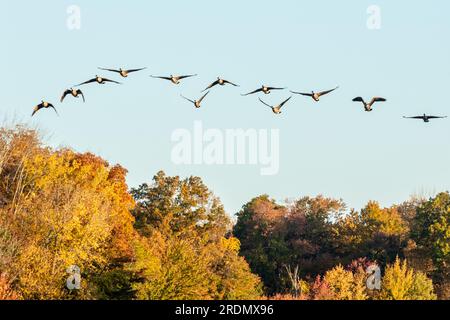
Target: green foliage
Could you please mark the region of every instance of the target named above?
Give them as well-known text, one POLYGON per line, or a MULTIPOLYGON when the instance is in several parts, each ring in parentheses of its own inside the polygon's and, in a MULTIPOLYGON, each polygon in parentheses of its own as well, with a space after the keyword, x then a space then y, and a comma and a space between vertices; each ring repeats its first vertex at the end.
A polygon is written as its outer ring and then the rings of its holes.
POLYGON ((442 193, 424 203, 418 208, 416 218, 414 222, 414 226, 413 237, 418 245, 425 247, 430 250, 431 256, 436 267, 439 272, 448 272, 450 261, 450 193, 442 193))
POLYGON ((450 194, 447 192, 438 194, 436 197, 422 203, 417 210, 417 214, 413 220, 412 237, 417 245, 417 249, 413 253, 417 255, 420 254, 421 261, 431 260, 434 266, 429 271, 432 275, 436 285, 436 291, 442 299, 450 299, 450 194))
POLYGON ((138 189, 132 189, 131 193, 138 204, 133 212, 136 219, 136 227, 142 234, 149 235, 154 229, 161 230, 166 234, 179 233, 194 233, 198 235, 207 234, 212 237, 219 237, 227 231, 230 227, 230 220, 226 214, 218 198, 213 195, 198 177, 191 177, 183 180, 178 177, 167 177, 164 172, 160 171, 153 179, 153 185, 143 184, 138 189))

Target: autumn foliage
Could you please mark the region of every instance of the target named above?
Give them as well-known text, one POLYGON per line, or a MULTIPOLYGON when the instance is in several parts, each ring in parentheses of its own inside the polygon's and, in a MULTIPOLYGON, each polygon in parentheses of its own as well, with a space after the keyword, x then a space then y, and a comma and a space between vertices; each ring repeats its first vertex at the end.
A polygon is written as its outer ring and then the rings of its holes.
POLYGON ((442 193, 431 199, 413 199, 397 206, 383 208, 376 202, 370 202, 359 212, 348 209, 343 201, 324 197, 303 197, 290 203, 279 204, 266 195, 258 197, 245 204, 236 216, 236 223, 225 211, 218 197, 213 194, 199 177, 170 177, 161 171, 156 174, 151 182, 130 190, 126 183, 127 170, 118 165, 111 165, 100 157, 89 153, 80 154, 69 149, 52 149, 42 144, 37 132, 24 127, 0 128, 0 300, 31 299, 201 299, 352 300, 382 299, 393 300, 449 299, 450 194, 442 193), (370 290, 367 286, 367 267, 373 263, 381 267, 383 277, 381 290, 370 290), (81 269, 81 287, 71 291, 66 285, 70 265, 81 269))

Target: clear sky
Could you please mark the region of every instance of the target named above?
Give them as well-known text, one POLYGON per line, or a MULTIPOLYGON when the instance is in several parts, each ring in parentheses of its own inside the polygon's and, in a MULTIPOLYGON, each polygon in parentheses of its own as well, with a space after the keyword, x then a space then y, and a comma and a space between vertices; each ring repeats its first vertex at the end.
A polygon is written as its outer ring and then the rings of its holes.
MULTIPOLYGON (((406 200, 412 193, 430 194, 450 189, 450 118, 427 123, 405 119, 401 116, 428 114, 450 115, 449 90, 450 68, 450 1, 426 1, 386 0, 246 1, 176 0, 170 1, 44 0, 40 1, 0 0, 0 20, 2 75, 0 79, 0 117, 9 120, 15 118, 45 130, 51 146, 69 146, 80 152, 90 151, 100 155, 112 163, 119 163, 129 170, 128 182, 132 188, 147 181, 161 168, 171 175, 199 175, 221 200, 231 215, 252 197, 266 193, 278 200, 320 194, 343 199, 349 206, 358 209, 373 198, 386 206, 406 200), (192 130, 195 120, 201 120, 205 128, 232 129, 280 129, 280 172, 273 176, 261 176, 258 166, 178 166, 171 162, 171 134, 177 127, 192 130), (317 103, 296 95, 280 116, 275 116, 254 97, 241 97, 240 93, 255 89, 264 83, 300 91, 329 89, 339 84, 340 89, 317 103), (99 67, 149 67, 146 71, 134 74, 121 86, 93 84, 83 88, 88 102, 68 98, 62 105, 58 100, 63 90, 100 74, 119 80, 117 76, 97 71, 99 67), (196 110, 180 97, 180 93, 193 98, 200 97, 200 90, 219 75, 240 84, 240 88, 216 88, 205 101, 202 109, 196 110), (379 94, 389 101, 378 105, 372 113, 363 112, 362 106, 350 100, 359 95, 368 98, 379 94), (166 75, 198 73, 199 77, 186 80, 178 88, 164 81, 149 78, 149 74, 166 75), (81 10, 81 30, 69 30, 66 25, 68 5, 78 5, 81 10), (370 4, 381 8, 381 30, 369 30, 366 24, 370 4), (60 112, 60 118, 47 109, 30 119, 32 108, 43 99, 53 102, 60 112)), ((289 96, 288 90, 264 97, 270 103, 280 102, 289 96)))

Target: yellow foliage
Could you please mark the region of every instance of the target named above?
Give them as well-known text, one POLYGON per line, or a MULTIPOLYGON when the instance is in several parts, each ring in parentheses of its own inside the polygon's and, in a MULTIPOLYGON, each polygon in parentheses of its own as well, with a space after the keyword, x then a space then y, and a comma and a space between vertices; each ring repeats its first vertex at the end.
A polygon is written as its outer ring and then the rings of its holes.
POLYGON ((380 298, 386 300, 435 300, 436 296, 433 289, 432 281, 426 277, 426 275, 420 272, 416 272, 411 268, 408 267, 406 260, 402 261, 398 258, 397 258, 394 264, 387 267, 382 282, 382 290, 380 298))
POLYGON ((355 273, 344 269, 341 265, 339 265, 326 273, 324 277, 325 284, 326 282, 333 293, 334 299, 339 300, 366 300, 368 297, 365 292, 365 276, 363 271, 355 273))
POLYGON ((88 282, 90 277, 115 259, 130 258, 133 253, 128 241, 134 237, 133 219, 129 211, 134 203, 127 191, 125 180, 125 171, 117 167, 111 167, 103 160, 90 154, 78 154, 70 150, 53 151, 49 149, 38 147, 33 139, 25 135, 8 140, 3 136, 5 142, 3 154, 8 153, 7 161, 3 157, 1 176, 0 194, 6 195, 8 205, 0 209, 0 221, 7 221, 7 233, 17 241, 18 246, 8 271, 15 276, 21 292, 26 299, 59 299, 71 296, 64 284, 68 276, 66 269, 72 265, 77 265, 81 270, 85 285, 77 294, 78 298, 91 298, 88 282), (23 146, 28 144, 28 148, 26 153, 23 146))
POLYGON ((363 221, 367 224, 369 228, 371 233, 376 232, 381 232, 387 235, 400 235, 404 234, 408 232, 408 228, 406 224, 402 219, 396 207, 387 208, 381 209, 378 203, 374 202, 369 202, 365 209, 362 210, 362 215, 363 221))

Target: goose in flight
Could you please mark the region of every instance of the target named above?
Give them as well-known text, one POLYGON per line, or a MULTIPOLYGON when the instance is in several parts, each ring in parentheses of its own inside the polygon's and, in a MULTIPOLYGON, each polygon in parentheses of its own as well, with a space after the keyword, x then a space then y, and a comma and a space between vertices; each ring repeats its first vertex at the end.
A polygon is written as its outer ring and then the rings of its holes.
POLYGON ((120 74, 123 78, 127 78, 130 73, 132 73, 140 71, 147 69, 145 68, 133 69, 125 70, 121 68, 117 69, 113 69, 101 68, 99 67, 98 69, 106 71, 114 72, 120 74))
POLYGON ((48 103, 50 102, 40 101, 42 102, 33 109, 32 117, 40 110, 44 108, 53 108, 57 115, 59 116, 59 115, 56 109, 53 105, 54 104, 48 103))
POLYGON ((372 108, 375 102, 383 102, 388 101, 384 98, 380 97, 374 97, 369 103, 365 102, 363 98, 361 97, 357 97, 352 100, 352 101, 357 102, 362 102, 364 106, 364 108, 366 112, 370 112, 373 110, 372 108))
POLYGON ((263 92, 265 94, 270 94, 272 90, 283 90, 287 88, 284 88, 270 87, 263 85, 262 87, 246 94, 241 94, 242 96, 246 96, 261 92, 263 92))
POLYGON ((85 102, 85 98, 83 92, 79 89, 70 88, 65 91, 64 92, 60 100, 61 102, 62 103, 67 95, 71 94, 74 98, 78 98, 81 94, 83 101, 84 102, 85 102))
POLYGON ((429 116, 425 114, 422 116, 404 117, 402 118, 409 119, 415 119, 422 120, 426 123, 430 122, 431 119, 440 119, 447 118, 447 116, 429 116))
POLYGON ((169 77, 159 76, 151 76, 152 78, 156 78, 170 81, 174 84, 176 85, 180 84, 180 80, 187 78, 193 77, 198 75, 196 74, 192 74, 194 75, 190 75, 178 76, 170 75, 169 77))
POLYGON ((201 104, 204 99, 209 93, 209 91, 207 92, 198 100, 192 100, 188 98, 184 97, 186 96, 181 95, 181 97, 195 105, 194 106, 197 108, 197 109, 201 107, 201 104))
POLYGON ((223 79, 219 77, 218 77, 216 81, 212 83, 205 89, 202 92, 206 91, 212 88, 217 85, 223 86, 227 84, 229 84, 236 87, 239 87, 239 85, 233 83, 227 80, 223 79))
POLYGON ((336 88, 330 90, 319 92, 317 92, 317 93, 313 91, 310 93, 306 93, 291 91, 291 93, 300 95, 307 96, 311 97, 314 101, 318 102, 320 101, 320 97, 330 93, 334 91, 340 87, 336 87, 336 88))
POLYGON ((260 98, 259 99, 263 104, 271 108, 274 114, 281 114, 281 109, 292 97, 292 96, 290 97, 278 105, 274 106, 272 106, 266 103, 260 98))
POLYGON ((121 83, 116 81, 101 77, 97 75, 96 74, 95 78, 91 79, 80 84, 76 86, 76 87, 87 84, 97 82, 99 84, 105 84, 107 82, 115 83, 117 84, 121 84, 121 83))

